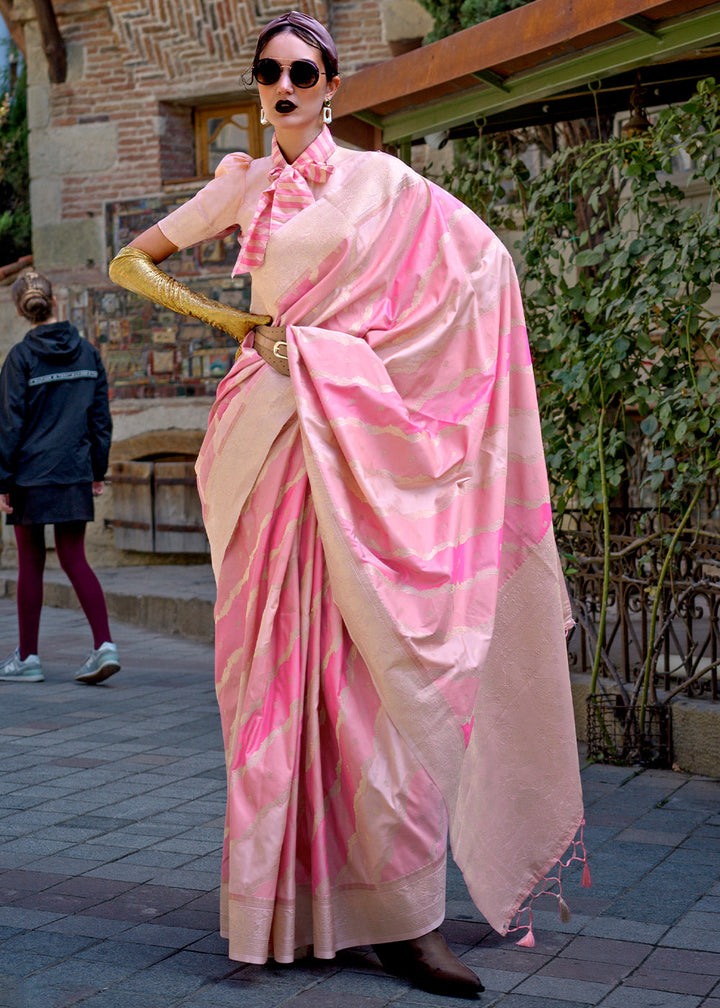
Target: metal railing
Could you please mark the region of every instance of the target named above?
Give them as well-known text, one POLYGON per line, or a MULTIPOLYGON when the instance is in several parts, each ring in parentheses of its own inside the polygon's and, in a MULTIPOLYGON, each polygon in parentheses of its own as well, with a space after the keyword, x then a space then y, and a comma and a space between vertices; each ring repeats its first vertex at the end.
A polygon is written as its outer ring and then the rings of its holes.
MULTIPOLYGON (((642 675, 650 651, 651 661, 650 695, 653 701, 660 690, 664 700, 680 695, 716 702, 720 699, 717 670, 720 663, 720 535, 709 530, 689 530, 680 538, 658 601, 654 640, 651 640, 651 615, 658 592, 659 575, 673 530, 667 517, 642 508, 612 512, 610 592, 601 656, 600 677, 606 686, 608 677, 632 689, 642 675)), ((577 626, 568 640, 571 667, 583 673, 591 672, 597 641, 603 582, 603 554, 601 530, 590 526, 575 514, 564 516, 563 527, 557 534, 577 626)))

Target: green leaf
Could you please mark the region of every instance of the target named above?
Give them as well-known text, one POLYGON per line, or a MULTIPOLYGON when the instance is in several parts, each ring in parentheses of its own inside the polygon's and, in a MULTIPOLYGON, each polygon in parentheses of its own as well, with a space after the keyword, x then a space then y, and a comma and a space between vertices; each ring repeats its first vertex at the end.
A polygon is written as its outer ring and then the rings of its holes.
POLYGON ((601 251, 593 249, 593 250, 582 251, 575 256, 575 265, 579 268, 595 265, 602 261, 603 256, 601 251))

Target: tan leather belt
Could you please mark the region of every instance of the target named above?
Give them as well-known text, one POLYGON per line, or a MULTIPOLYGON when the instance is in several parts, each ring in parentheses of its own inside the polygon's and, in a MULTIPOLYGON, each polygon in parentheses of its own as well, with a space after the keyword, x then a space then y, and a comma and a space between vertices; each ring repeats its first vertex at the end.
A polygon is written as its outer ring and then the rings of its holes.
POLYGON ((286 329, 283 325, 276 327, 261 325, 254 328, 253 344, 258 353, 273 369, 286 376, 290 376, 287 350, 286 329))

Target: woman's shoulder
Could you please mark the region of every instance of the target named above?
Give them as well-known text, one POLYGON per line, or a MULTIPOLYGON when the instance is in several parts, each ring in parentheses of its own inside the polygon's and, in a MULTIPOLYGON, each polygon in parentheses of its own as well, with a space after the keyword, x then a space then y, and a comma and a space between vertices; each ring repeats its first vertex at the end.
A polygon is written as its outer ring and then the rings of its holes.
POLYGON ((246 181, 250 183, 261 176, 265 177, 272 166, 272 161, 271 157, 253 158, 245 152, 232 152, 224 156, 215 170, 215 179, 219 178, 241 174, 246 177, 246 181))
POLYGON ((87 367, 95 367, 99 375, 104 374, 105 370, 101 352, 98 346, 93 343, 89 338, 80 336, 78 345, 79 351, 76 363, 80 368, 87 367))
POLYGON ((379 150, 367 151, 338 147, 333 157, 333 161, 338 167, 345 181, 352 185, 369 186, 379 193, 386 192, 390 194, 414 187, 426 188, 428 182, 410 167, 397 157, 379 150))
POLYGON ((244 152, 231 152, 224 156, 215 170, 215 177, 221 177, 224 175, 239 171, 246 171, 252 163, 253 160, 250 155, 244 152))
POLYGON ((31 359, 33 355, 32 352, 31 342, 29 338, 33 330, 29 330, 25 335, 23 339, 13 345, 8 352, 5 360, 8 362, 19 363, 27 359, 31 359))
POLYGON ((80 335, 79 340, 79 344, 82 351, 87 354, 89 354, 101 360, 101 354, 99 348, 86 337, 80 335))
POLYGON ((422 181, 422 176, 396 156, 380 150, 360 150, 342 147, 338 146, 332 158, 340 165, 351 170, 365 171, 396 180, 403 179, 409 182, 422 181))
POLYGON ((11 375, 13 381, 21 380, 23 375, 27 378, 31 371, 35 358, 28 338, 29 332, 25 337, 10 348, 2 362, 1 370, 4 376, 11 375))

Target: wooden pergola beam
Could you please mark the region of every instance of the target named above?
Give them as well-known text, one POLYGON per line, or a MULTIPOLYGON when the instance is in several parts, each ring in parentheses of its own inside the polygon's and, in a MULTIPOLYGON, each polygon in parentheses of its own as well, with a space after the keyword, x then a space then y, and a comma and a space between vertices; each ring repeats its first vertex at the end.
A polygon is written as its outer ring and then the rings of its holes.
POLYGON ((408 144, 414 139, 507 115, 517 109, 636 69, 699 54, 720 42, 720 0, 574 0, 564 5, 555 0, 536 0, 524 6, 383 63, 372 65, 343 80, 333 103, 337 133, 358 146, 369 146, 363 130, 368 124, 384 146, 408 144))
POLYGON ((50 80, 54 83, 63 83, 67 76, 67 61, 66 46, 59 29, 55 12, 53 7, 52 0, 33 0, 33 4, 38 21, 43 47, 48 63, 50 80))
POLYGON ((418 93, 523 57, 530 57, 541 49, 562 52, 569 39, 579 39, 612 23, 640 16, 658 6, 658 0, 577 0, 567 4, 552 0, 537 0, 524 6, 458 32, 429 45, 394 58, 384 74, 379 63, 345 79, 334 101, 338 117, 414 95, 418 93))
POLYGON ((10 37, 24 57, 25 55, 25 46, 24 33, 22 27, 17 20, 13 18, 12 0, 0 0, 0 13, 6 25, 10 37))

